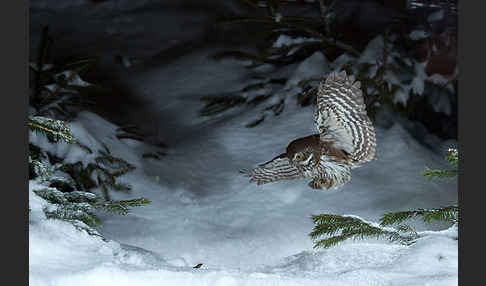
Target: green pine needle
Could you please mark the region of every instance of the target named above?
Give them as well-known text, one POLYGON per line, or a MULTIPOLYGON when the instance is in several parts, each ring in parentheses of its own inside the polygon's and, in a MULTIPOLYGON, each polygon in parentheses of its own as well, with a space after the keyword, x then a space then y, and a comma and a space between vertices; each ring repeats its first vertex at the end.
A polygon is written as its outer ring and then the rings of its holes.
POLYGON ((73 203, 93 203, 99 200, 100 198, 95 194, 87 192, 75 191, 67 193, 64 193, 64 196, 68 202, 73 203))
POLYGON ((373 225, 358 218, 349 216, 342 216, 330 214, 313 215, 312 218, 315 224, 313 231, 310 233, 310 237, 315 241, 314 248, 328 248, 348 239, 363 239, 369 237, 373 237, 377 238, 381 237, 385 237, 393 241, 398 241, 404 244, 408 244, 412 240, 412 236, 406 236, 402 235, 396 231, 387 230, 373 225), (330 236, 326 238, 318 240, 317 239, 324 235, 330 236))
POLYGON ((63 193, 54 188, 47 188, 43 189, 39 189, 32 191, 37 195, 51 203, 56 204, 67 204, 68 202, 66 198, 64 197, 63 193))
POLYGON ((100 224, 100 220, 96 215, 92 213, 90 205, 82 204, 73 204, 69 205, 60 205, 56 210, 52 211, 45 209, 44 212, 47 218, 52 218, 64 220, 77 220, 81 221, 87 225, 91 227, 95 227, 100 224))
POLYGON ((98 164, 98 168, 113 177, 118 177, 123 175, 131 171, 137 169, 126 161, 120 158, 115 157, 101 151, 99 152, 103 155, 95 158, 96 163, 98 164), (107 170, 110 168, 111 172, 107 170))
POLYGON ((458 166, 459 159, 458 156, 458 150, 454 148, 449 148, 448 152, 448 156, 446 156, 446 160, 451 164, 454 166, 458 166))
POLYGON ((145 198, 141 198, 137 199, 129 200, 115 201, 111 201, 99 203, 92 204, 93 208, 99 209, 110 212, 119 213, 117 214, 125 215, 129 213, 129 208, 131 207, 135 207, 145 205, 150 203, 151 201, 145 198))
POLYGON ((438 179, 451 178, 457 176, 458 172, 458 170, 442 170, 432 169, 428 169, 423 171, 422 175, 429 179, 440 178, 438 179))
POLYGON ((380 226, 386 226, 403 222, 403 221, 417 217, 422 217, 423 221, 427 223, 433 221, 444 221, 455 222, 457 221, 459 209, 458 206, 450 206, 436 209, 422 209, 406 211, 398 212, 387 213, 383 214, 380 220, 380 226))
POLYGON ((46 136, 50 142, 56 143, 60 141, 63 141, 71 144, 76 142, 75 138, 71 134, 70 128, 68 127, 66 123, 60 120, 56 120, 44 117, 38 116, 30 116, 28 120, 28 126, 31 131, 35 132, 40 133, 46 136))

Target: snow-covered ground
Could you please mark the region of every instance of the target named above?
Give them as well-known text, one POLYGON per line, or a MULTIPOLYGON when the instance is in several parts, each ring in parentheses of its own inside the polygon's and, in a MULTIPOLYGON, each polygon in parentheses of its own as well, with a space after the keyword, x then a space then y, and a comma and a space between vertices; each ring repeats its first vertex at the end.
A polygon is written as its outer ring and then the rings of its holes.
MULTIPOLYGON (((200 117, 198 113, 204 104, 199 101, 200 96, 234 92, 251 83, 250 70, 235 60, 214 61, 207 58, 215 49, 200 48, 165 65, 150 62, 150 66, 128 69, 116 75, 129 87, 132 95, 148 103, 145 110, 133 110, 119 117, 139 118, 138 124, 148 125, 157 130, 158 138, 168 144, 167 153, 160 161, 142 158, 142 154, 159 150, 152 145, 133 140, 115 138, 117 126, 90 112, 82 112, 70 126, 77 139, 96 150, 105 143, 114 156, 121 157, 138 168, 120 178, 133 186, 130 194, 111 192, 113 199, 149 198, 152 204, 136 208, 127 216, 99 213, 103 225, 98 229, 109 241, 77 231, 70 223, 46 219, 41 209, 49 204, 31 192, 38 186, 32 182, 29 187, 29 205, 31 209, 29 228, 29 285, 225 285, 457 285, 458 257, 457 230, 446 224, 425 225, 419 222, 412 223, 419 231, 432 230, 410 247, 381 240, 348 241, 327 250, 314 250, 309 234, 313 226, 310 216, 318 213, 352 214, 375 222, 383 212, 444 206, 457 203, 456 181, 429 181, 420 175, 424 168, 448 168, 443 156, 452 142, 443 142, 433 136, 419 133, 411 134, 414 124, 384 112, 380 113, 376 123, 378 159, 352 171, 352 180, 340 189, 332 191, 314 191, 307 187, 306 181, 288 181, 256 186, 239 174, 239 170, 252 167, 281 153, 291 140, 314 132, 311 107, 298 108, 295 98, 287 98, 285 109, 278 117, 269 114, 261 124, 251 129, 244 126, 258 117, 262 109, 243 106, 210 118, 200 117), (432 150, 425 147, 417 139, 437 147, 432 150), (199 270, 191 268, 198 263, 204 264, 199 270)), ((54 152, 70 161, 88 160, 77 147, 61 143, 54 152)), ((282 71, 293 79, 308 63, 282 71)), ((32 136, 31 140, 42 146, 48 146, 41 136, 32 136)), ((287 91, 285 86, 279 93, 284 97, 287 91)), ((322 68, 313 66, 317 73, 322 68)))

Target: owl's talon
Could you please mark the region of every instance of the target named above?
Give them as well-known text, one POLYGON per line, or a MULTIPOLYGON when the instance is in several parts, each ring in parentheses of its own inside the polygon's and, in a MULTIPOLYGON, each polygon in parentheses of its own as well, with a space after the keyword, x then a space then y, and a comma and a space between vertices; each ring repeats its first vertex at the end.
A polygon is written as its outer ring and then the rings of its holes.
POLYGON ((331 188, 332 184, 331 182, 323 180, 313 180, 307 184, 307 185, 313 189, 318 190, 320 189, 325 190, 329 190, 327 189, 331 188))
POLYGON ((308 183, 308 186, 313 189, 316 190, 320 188, 316 183, 315 181, 312 181, 308 183))

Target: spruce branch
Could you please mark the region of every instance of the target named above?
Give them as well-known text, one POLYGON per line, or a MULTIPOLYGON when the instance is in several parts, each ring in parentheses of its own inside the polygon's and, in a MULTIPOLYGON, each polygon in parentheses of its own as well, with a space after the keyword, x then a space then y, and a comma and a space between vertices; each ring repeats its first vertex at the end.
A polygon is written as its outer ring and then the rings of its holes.
POLYGON ((47 92, 47 96, 42 99, 39 103, 39 106, 43 107, 53 102, 56 98, 60 97, 61 93, 64 92, 72 93, 73 91, 68 89, 68 83, 74 80, 76 74, 72 71, 67 77, 63 74, 62 74, 58 76, 54 76, 56 83, 44 86, 43 89, 47 92))
POLYGON ((95 161, 97 164, 96 168, 103 171, 103 172, 111 177, 118 177, 123 175, 136 169, 135 167, 126 161, 120 158, 115 157, 107 153, 100 151, 101 156, 95 157, 95 161))
POLYGON ((104 202, 96 203, 91 204, 94 208, 123 215, 127 215, 131 209, 128 208, 133 207, 142 206, 150 203, 151 201, 145 198, 139 198, 131 200, 113 201, 104 202))
POLYGON ((458 153, 457 149, 453 148, 449 148, 448 151, 448 155, 444 158, 456 169, 450 170, 443 170, 431 169, 427 169, 423 171, 423 176, 427 177, 428 179, 439 178, 449 178, 454 177, 458 175, 458 153))
POLYGON ((68 127, 66 123, 60 120, 56 120, 40 116, 30 116, 28 120, 28 126, 31 131, 43 134, 47 137, 49 141, 55 143, 61 141, 71 144, 76 142, 75 138, 71 134, 70 128, 68 127))
POLYGON ((84 81, 80 78, 79 73, 89 68, 98 62, 98 58, 81 58, 62 61, 57 60, 55 64, 48 64, 48 55, 53 41, 49 34, 49 30, 46 25, 42 31, 42 36, 40 46, 39 56, 36 62, 31 62, 30 66, 35 74, 35 83, 33 96, 30 101, 39 115, 44 115, 55 114, 64 118, 72 118, 71 112, 66 111, 67 106, 85 106, 93 103, 84 99, 84 95, 90 95, 93 93, 99 93, 100 89, 93 85, 84 81))
MULTIPOLYGON (((271 26, 273 30, 289 29, 297 31, 302 34, 319 39, 324 47, 335 47, 355 56, 360 56, 360 53, 351 46, 335 39, 330 39, 324 35, 319 31, 319 27, 323 24, 321 19, 306 17, 284 17, 277 23, 272 15, 265 17, 237 17, 227 20, 221 21, 220 24, 257 23, 265 24, 271 26)), ((329 9, 327 9, 326 16, 328 13, 329 9)))
MULTIPOLYGON (((51 204, 43 210, 47 218, 64 220, 70 222, 79 230, 85 231, 89 234, 103 237, 93 228, 101 223, 99 219, 93 212, 97 209, 102 209, 126 215, 131 207, 140 206, 151 202, 145 198, 123 201, 111 201, 103 205, 101 197, 88 191, 99 186, 106 191, 104 199, 109 200, 108 190, 127 191, 131 190, 131 185, 118 182, 117 178, 135 169, 135 167, 124 160, 111 155, 108 149, 104 152, 99 150, 99 156, 85 166, 82 162, 70 163, 65 163, 63 158, 58 157, 34 145, 29 143, 29 179, 34 180, 45 187, 33 190, 33 193, 51 204)), ((74 97, 81 94, 88 95, 98 92, 103 91, 84 81, 80 78, 79 73, 96 63, 98 59, 77 59, 54 65, 46 63, 48 44, 52 41, 47 35, 47 26, 43 32, 44 39, 40 58, 38 62, 29 64, 37 76, 37 87, 44 93, 35 94, 32 100, 38 115, 67 116, 74 114, 65 107, 84 104, 81 97, 74 97)), ((88 153, 93 153, 93 150, 77 141, 72 134, 70 129, 66 122, 43 116, 29 116, 27 124, 30 131, 42 134, 52 143, 66 142, 71 144, 75 144, 88 153)))
POLYGON ((432 221, 442 221, 457 222, 458 214, 459 210, 458 206, 450 206, 446 207, 431 209, 420 209, 407 211, 387 213, 383 214, 380 219, 380 226, 386 226, 403 222, 403 221, 417 217, 422 217, 423 221, 428 223, 432 221))
MULTIPOLYGON (((271 64, 277 66, 283 66, 292 64, 303 60, 317 51, 321 51, 331 46, 332 47, 336 46, 336 43, 316 40, 317 41, 312 41, 287 45, 278 48, 272 47, 269 48, 260 55, 256 55, 239 51, 222 51, 211 56, 215 59, 228 58, 228 57, 243 60, 250 60, 257 64, 271 64)), ((247 67, 255 67, 251 65, 247 67)))
POLYGON ((369 237, 385 237, 392 241, 397 241, 404 244, 408 244, 412 241, 412 237, 402 235, 397 231, 385 229, 381 227, 373 225, 357 217, 349 216, 342 216, 330 214, 322 214, 320 215, 313 215, 312 218, 315 225, 313 230, 310 234, 310 237, 315 241, 314 248, 328 248, 348 239, 363 239, 369 237), (317 239, 324 235, 328 235, 328 238, 317 240, 317 239))
MULTIPOLYGON (((66 196, 66 194, 61 192, 54 188, 45 188, 32 191, 35 193, 36 195, 57 206, 54 210, 46 208, 45 207, 44 212, 47 218, 53 218, 70 221, 75 220, 81 221, 87 225, 93 227, 97 226, 100 222, 97 216, 91 212, 93 209, 89 203, 83 202, 75 203, 69 199, 73 199, 73 196, 66 196)), ((79 199, 82 196, 78 194, 76 197, 79 199)))
POLYGON ((73 203, 93 203, 100 200, 100 198, 95 194, 87 192, 75 191, 67 193, 64 193, 64 196, 68 202, 73 203))
POLYGON ((458 173, 458 170, 442 170, 428 169, 423 171, 422 175, 428 178, 428 179, 441 178, 439 179, 448 178, 456 177, 458 173))
POLYGON ((33 192, 42 198, 53 204, 69 205, 73 205, 82 206, 85 210, 89 210, 88 206, 84 203, 94 203, 100 200, 98 196, 92 193, 87 192, 75 191, 67 193, 62 192, 52 187, 48 188, 37 189, 33 191, 33 192))
POLYGON ((411 235, 417 238, 419 236, 417 232, 413 227, 409 225, 403 224, 398 226, 397 229, 398 232, 407 233, 411 233, 411 235))
POLYGON ((452 165, 457 167, 459 162, 458 154, 458 150, 454 148, 449 148, 448 151, 448 155, 446 156, 446 160, 452 165))
POLYGON ((87 191, 100 186, 106 201, 110 201, 109 190, 129 192, 131 189, 131 185, 123 183, 117 182, 117 178, 125 174, 134 170, 135 166, 122 159, 113 156, 107 152, 100 150, 100 156, 94 158, 95 162, 90 163, 85 166, 80 162, 72 164, 63 164, 61 168, 62 171, 70 175, 74 180, 77 190, 85 190, 87 191))
POLYGON ((70 221, 74 220, 78 220, 82 222, 91 227, 95 227, 100 224, 100 220, 96 215, 91 212, 91 208, 88 206, 76 205, 63 205, 58 207, 55 211, 50 211, 45 208, 44 212, 47 218, 52 218, 70 221))
POLYGON ((34 159, 29 155, 28 159, 29 169, 29 179, 33 179, 40 176, 39 181, 43 181, 48 180, 51 174, 51 172, 49 168, 44 162, 46 160, 34 159))
POLYGON ((64 197, 63 193, 54 188, 45 188, 41 189, 38 189, 33 191, 35 194, 51 203, 56 204, 67 204, 68 202, 66 198, 64 197))

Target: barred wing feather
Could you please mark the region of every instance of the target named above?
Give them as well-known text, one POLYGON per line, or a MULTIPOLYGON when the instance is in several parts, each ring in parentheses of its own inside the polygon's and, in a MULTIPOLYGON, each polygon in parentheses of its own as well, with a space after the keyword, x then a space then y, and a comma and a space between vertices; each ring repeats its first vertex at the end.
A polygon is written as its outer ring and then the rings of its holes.
POLYGON ((260 165, 256 168, 245 173, 251 178, 249 182, 256 182, 258 185, 281 180, 301 179, 305 177, 295 166, 291 165, 289 159, 284 155, 286 154, 281 154, 270 161, 266 163, 260 165))
POLYGON ((321 141, 333 142, 335 147, 342 149, 347 152, 355 163, 363 163, 375 159, 376 155, 375 147, 376 143, 375 131, 370 119, 367 115, 360 82, 355 80, 353 75, 347 76, 345 70, 338 74, 330 74, 325 81, 321 82, 317 95, 317 106, 314 113, 314 120, 320 133, 320 137, 321 141))

